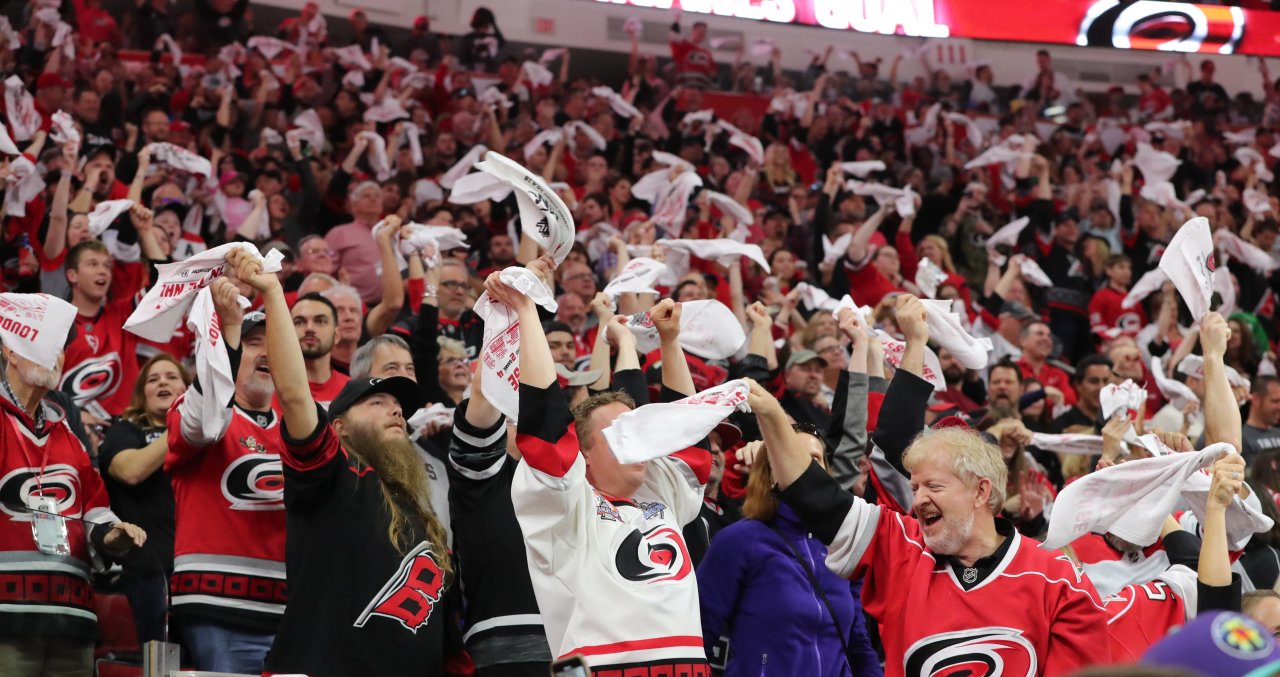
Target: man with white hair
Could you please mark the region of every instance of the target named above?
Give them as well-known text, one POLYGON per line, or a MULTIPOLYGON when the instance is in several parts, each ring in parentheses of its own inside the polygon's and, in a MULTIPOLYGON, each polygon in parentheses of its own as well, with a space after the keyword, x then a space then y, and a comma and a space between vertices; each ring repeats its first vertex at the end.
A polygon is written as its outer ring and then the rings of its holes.
POLYGON ((364 331, 364 319, 363 306, 359 291, 351 285, 339 284, 330 287, 319 294, 332 303, 337 313, 337 339, 332 350, 332 362, 340 371, 346 371, 354 355, 364 331))
MULTIPOLYGON (((87 450, 69 426, 66 410, 45 398, 59 383, 65 355, 59 350, 54 368, 45 367, 21 355, 13 348, 22 339, 0 330, 0 439, 0 561, 4 562, 5 585, 0 587, 5 602, 0 608, 0 675, 86 675, 92 672, 94 639, 97 630, 90 573, 94 555, 120 556, 145 542, 146 535, 140 527, 119 521, 109 507, 107 492, 87 450), (61 514, 73 519, 44 518, 31 512, 61 514)), ((64 344, 70 321, 62 327, 39 326, 57 346, 64 344)), ((0 305, 5 327, 26 327, 4 312, 9 302, 0 305)))
MULTIPOLYGON (((752 382, 749 403, 757 417, 782 498, 796 511, 804 525, 831 548, 826 565, 840 575, 862 579, 865 608, 880 621, 889 677, 931 674, 955 663, 1004 665, 1003 674, 1057 675, 1109 660, 1104 610, 1091 583, 1065 558, 1039 548, 998 516, 1004 503, 1008 476, 1000 450, 971 430, 948 427, 919 436, 906 451, 902 462, 910 475, 914 517, 882 509, 844 491, 832 477, 804 453, 779 402, 759 384, 752 382), (1036 600, 1036 604, 1011 604, 1010 600, 1036 600)), ((915 298, 901 300, 897 315, 902 331, 918 345, 928 338, 924 306, 915 298)), ((904 365, 924 359, 921 351, 904 355, 904 365)))
POLYGON ((326 234, 324 239, 336 257, 339 268, 346 271, 352 284, 359 292, 361 299, 370 306, 377 304, 381 299, 382 293, 380 282, 380 253, 371 231, 383 214, 382 190, 378 183, 366 180, 354 186, 349 194, 352 222, 335 227, 326 234))

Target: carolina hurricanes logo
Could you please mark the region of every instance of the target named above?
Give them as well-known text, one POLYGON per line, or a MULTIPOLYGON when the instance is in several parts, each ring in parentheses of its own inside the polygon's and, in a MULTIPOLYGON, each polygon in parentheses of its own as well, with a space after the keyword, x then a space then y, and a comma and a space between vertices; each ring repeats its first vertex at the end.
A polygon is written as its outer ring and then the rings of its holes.
POLYGON ((82 362, 69 369, 63 376, 61 389, 71 395, 78 405, 108 397, 115 394, 121 383, 122 363, 118 353, 112 352, 82 362))
POLYGON ((1116 324, 1123 332, 1130 333, 1136 333, 1142 329, 1142 324, 1140 316, 1136 313, 1131 312, 1123 314, 1117 319, 1116 324))
POLYGON ((671 527, 659 526, 642 533, 636 530, 627 535, 619 546, 615 556, 615 565, 619 573, 629 581, 651 583, 682 580, 688 576, 693 568, 682 536, 671 527))
POLYGON ((1211 273, 1215 272, 1216 268, 1215 257, 1211 254, 1205 257, 1205 267, 1207 271, 1211 273))
POLYGON ((1077 45, 1168 51, 1232 54, 1239 44, 1245 28, 1245 15, 1239 8, 1146 0, 1123 2, 1119 0, 1099 0, 1090 7, 1081 23, 1077 39, 1077 45))
POLYGON ((988 627, 977 629, 935 634, 917 641, 905 652, 905 674, 931 677, 1033 677, 1037 672, 1037 658, 1033 647, 1020 630, 1003 627, 988 627))
POLYGON ((245 455, 232 462, 223 473, 221 484, 223 493, 233 510, 284 510, 282 463, 278 456, 264 455, 245 455))
POLYGON ((56 499, 59 514, 76 518, 80 515, 77 498, 80 482, 76 469, 72 466, 64 464, 47 465, 42 474, 39 468, 26 467, 14 469, 0 479, 0 511, 10 516, 12 521, 31 521, 31 514, 14 507, 29 505, 28 496, 35 494, 56 499))
POLYGON ((441 599, 445 581, 443 571, 433 557, 427 543, 423 542, 405 556, 398 569, 355 621, 354 627, 364 627, 371 617, 378 616, 388 618, 398 622, 413 633, 427 624, 437 602, 441 599))

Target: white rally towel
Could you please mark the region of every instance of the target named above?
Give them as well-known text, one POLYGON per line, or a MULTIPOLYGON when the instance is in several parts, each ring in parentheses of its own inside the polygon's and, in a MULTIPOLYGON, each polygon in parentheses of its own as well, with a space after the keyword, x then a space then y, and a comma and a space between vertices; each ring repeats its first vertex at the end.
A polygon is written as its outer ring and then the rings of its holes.
POLYGON ((6 127, 0 123, 0 152, 9 155, 20 155, 21 153, 10 136, 6 127))
POLYGON ((1243 166, 1247 168, 1251 168, 1255 175, 1263 182, 1270 183, 1275 179, 1274 174, 1268 169, 1266 161, 1263 157, 1256 149, 1247 146, 1238 148, 1233 152, 1233 157, 1243 166))
POLYGON ((1029 445, 1047 451, 1077 455, 1098 455, 1102 453, 1103 447, 1103 438, 1099 435, 1077 434, 1057 434, 1033 433, 1029 445))
POLYGON ((415 441, 424 435, 430 425, 453 426, 455 410, 440 403, 432 403, 431 405, 421 408, 407 420, 407 426, 411 433, 411 439, 415 441))
POLYGON ((993 145, 965 164, 964 169, 972 169, 997 164, 1003 164, 1015 162, 1021 159, 1031 157, 1040 141, 1033 135, 1018 135, 1014 134, 993 145))
POLYGON ((839 260, 847 251, 853 237, 853 233, 849 232, 838 237, 834 242, 829 239, 827 235, 822 235, 823 253, 823 263, 828 264, 833 264, 839 260))
POLYGON ((545 87, 551 85, 555 78, 554 74, 544 66, 536 62, 530 61, 525 61, 522 65, 522 74, 527 81, 536 88, 539 87, 545 87))
POLYGON ((186 325, 195 337, 195 375, 202 389, 201 412, 200 421, 203 434, 212 440, 223 432, 219 414, 235 396, 235 376, 232 372, 229 357, 221 332, 220 321, 213 304, 211 291, 207 286, 202 288, 194 295, 186 325))
POLYGON ((1052 281, 1035 260, 1029 257, 1023 256, 1018 259, 1020 272, 1022 279, 1026 282, 1042 287, 1048 288, 1054 286, 1052 281))
MULTIPOLYGON (((484 323, 481 353, 481 386, 486 397, 495 407, 512 421, 518 420, 519 400, 518 396, 519 382, 518 378, 520 335, 519 319, 515 311, 504 304, 494 301, 485 292, 476 301, 474 310, 484 323)), ((558 307, 551 290, 533 273, 526 268, 514 266, 501 270, 500 279, 515 290, 526 295, 541 307, 554 313, 558 307)))
POLYGON ((546 250, 558 266, 567 256, 574 242, 575 223, 569 210, 561 198, 540 178, 506 157, 493 151, 487 151, 484 156, 484 160, 474 165, 479 169, 503 181, 513 188, 519 208, 522 232, 531 237, 546 250))
POLYGON ((1099 395, 1103 419, 1108 420, 1118 412, 1123 412, 1129 421, 1134 421, 1147 398, 1146 390, 1127 378, 1122 384, 1109 384, 1103 387, 1099 395))
POLYGON ((1250 213, 1258 215, 1265 214, 1272 211, 1272 206, 1269 195, 1265 192, 1254 188, 1248 188, 1243 191, 1242 198, 1243 204, 1250 213))
POLYGON ((367 153, 370 167, 376 174, 378 181, 387 181, 392 174, 387 152, 386 140, 375 131, 366 130, 360 132, 356 137, 366 139, 368 143, 367 153))
POLYGON ((801 302, 807 310, 821 310, 834 312, 839 307, 840 302, 832 297, 823 289, 805 282, 800 282, 795 287, 801 302))
POLYGON ((651 219, 656 224, 663 227, 669 234, 678 235, 682 232, 687 213, 688 204, 695 190, 702 186, 702 180, 695 172, 685 171, 670 177, 658 192, 651 219))
POLYGON ((645 462, 666 456, 695 445, 708 436, 713 429, 735 411, 750 412, 747 402, 749 388, 744 380, 738 379, 702 391, 694 395, 674 402, 649 404, 619 415, 611 425, 602 431, 610 448, 620 463, 629 464, 645 462))
POLYGON ((1144 547, 1153 544, 1159 536, 1163 522, 1179 503, 1183 486, 1188 478, 1233 449, 1230 444, 1213 444, 1201 451, 1154 457, 1130 461, 1090 473, 1063 488, 1055 501, 1043 547, 1054 550, 1064 547, 1086 533, 1111 533, 1131 543, 1144 547))
POLYGON ((717 300, 706 300, 685 302, 681 304, 681 310, 679 342, 685 350, 703 358, 712 359, 729 359, 746 343, 746 336, 740 323, 729 308, 717 300))
POLYGON ((254 36, 249 38, 246 44, 247 48, 257 50, 269 61, 274 60, 277 55, 286 50, 293 51, 296 49, 294 45, 278 38, 267 36, 254 36))
POLYGON ((922 299, 926 312, 926 320, 929 330, 930 339, 953 354, 966 369, 977 370, 985 368, 988 362, 989 352, 994 348, 991 339, 985 337, 977 338, 968 333, 959 314, 955 312, 951 300, 922 299))
POLYGON ((926 296, 931 299, 936 298, 938 288, 948 279, 948 274, 928 258, 922 257, 919 262, 915 278, 915 283, 926 296))
MULTIPOLYGON (((1245 499, 1235 496, 1226 511, 1226 526, 1228 546, 1231 551, 1241 551, 1247 545, 1253 534, 1270 530, 1274 524, 1272 519, 1266 516, 1262 511, 1258 494, 1251 491, 1249 497, 1245 499)), ((1189 504, 1199 523, 1203 523, 1212 480, 1212 471, 1208 467, 1190 476, 1182 487, 1182 497, 1189 504)))
MULTIPOLYGON (((875 334, 879 337, 884 350, 884 356, 885 362, 896 369, 901 367, 901 363, 906 346, 905 342, 897 340, 883 330, 877 329, 875 334)), ((946 387, 939 360, 934 352, 926 346, 924 355, 923 378, 934 386, 935 391, 945 391, 946 387)))
POLYGON ((25 155, 20 155, 12 160, 10 164, 10 175, 4 180, 7 185, 4 197, 4 215, 22 217, 26 215, 25 205, 35 199, 45 188, 46 184, 34 163, 25 155))
POLYGON ((88 225, 91 235, 96 238, 101 236, 121 214, 133 207, 135 201, 126 199, 110 200, 97 203, 94 208, 88 215, 88 225))
POLYGON ((453 189, 457 181, 469 173, 475 164, 488 149, 482 144, 478 144, 470 149, 461 159, 447 170, 439 179, 439 185, 446 189, 453 189))
POLYGON ((55 369, 60 355, 66 342, 67 333, 77 318, 77 309, 68 302, 48 294, 0 293, 0 340, 18 355, 46 369, 55 369))
POLYGON ((70 115, 61 110, 59 110, 52 115, 51 122, 53 129, 51 136, 52 140, 60 144, 71 143, 79 143, 81 139, 79 132, 76 128, 73 120, 70 115))
POLYGON ((339 48, 328 48, 328 51, 336 57, 341 65, 348 68, 355 68, 361 71, 368 71, 372 69, 372 64, 368 59, 358 44, 351 45, 339 48))
POLYGON ((1263 273, 1269 273, 1275 270, 1279 265, 1272 256, 1255 245, 1244 240, 1224 227, 1213 233, 1213 238, 1219 248, 1226 252, 1233 259, 1244 263, 1253 269, 1263 273))
POLYGON ((855 194, 873 197, 880 204, 893 203, 898 214, 905 218, 915 215, 915 193, 909 186, 902 188, 895 188, 876 182, 866 182, 855 180, 851 180, 846 183, 846 188, 855 194))
POLYGON ((511 185, 496 176, 483 172, 476 172, 457 179, 449 195, 448 202, 459 205, 465 205, 474 204, 486 200, 498 202, 504 200, 511 195, 513 189, 511 185))
POLYGON ((639 118, 643 117, 643 113, 619 94, 607 86, 596 86, 591 89, 592 95, 606 99, 609 103, 612 110, 615 114, 628 118, 639 118))
POLYGON ((166 164, 173 168, 182 170, 194 175, 213 177, 212 163, 207 159, 171 143, 157 143, 152 145, 152 151, 151 158, 154 162, 166 164))
POLYGON ((1157 267, 1144 274, 1130 290, 1121 303, 1122 308, 1127 309, 1136 305, 1144 299, 1162 288, 1163 284, 1169 279, 1167 275, 1157 267))
POLYGON ((671 249, 675 249, 687 252, 691 255, 704 260, 713 260, 722 265, 728 266, 741 257, 745 257, 757 263, 766 272, 771 272, 770 268, 759 245, 743 243, 724 238, 712 240, 700 239, 661 239, 656 243, 671 249))
POLYGON ((996 246, 1001 245, 1006 245, 1012 248, 1016 248, 1020 234, 1030 222, 1028 217, 1024 216, 1014 220, 1000 228, 987 239, 985 245, 988 255, 998 257, 997 264, 1004 264, 1003 257, 996 254, 996 246))
POLYGON ((704 189, 701 193, 706 195, 709 201, 714 205, 724 214, 730 216, 739 224, 749 225, 754 223, 754 216, 750 210, 729 196, 715 191, 704 189))
POLYGON ((1151 371, 1157 387, 1161 394, 1171 402, 1176 408, 1181 409, 1189 402, 1199 402, 1199 398, 1187 385, 1165 375, 1164 368, 1160 357, 1152 357, 1151 371))
POLYGON ((887 170, 884 161, 874 160, 869 161, 842 162, 840 166, 843 172, 859 178, 864 178, 873 172, 883 171, 887 170))
POLYGON ((301 140, 305 141, 317 151, 323 148, 325 141, 323 123, 314 109, 307 109, 294 118, 293 123, 296 129, 290 130, 289 134, 294 134, 301 140))
POLYGON ((30 140, 41 127, 43 119, 35 107, 33 95, 26 89, 21 78, 15 75, 5 80, 5 88, 4 97, 8 123, 13 131, 13 136, 16 141, 23 142, 30 140))
POLYGON ((1213 289, 1214 261, 1214 247, 1208 221, 1205 217, 1195 217, 1185 223, 1175 234, 1162 256, 1158 265, 1168 276, 1187 305, 1192 317, 1199 318, 1209 313, 1213 289))
POLYGON ((183 261, 156 265, 157 280, 138 304, 124 325, 124 329, 151 341, 166 342, 170 340, 193 302, 197 293, 212 284, 215 279, 224 272, 226 255, 234 249, 239 248, 252 253, 262 265, 262 272, 271 273, 280 271, 283 255, 277 250, 273 250, 263 257, 253 245, 243 242, 233 242, 203 251, 183 261))
POLYGON ((666 271, 666 264, 653 259, 645 257, 632 258, 628 263, 605 287, 603 292, 615 300, 623 293, 645 293, 659 295, 658 291, 652 288, 659 276, 666 271))

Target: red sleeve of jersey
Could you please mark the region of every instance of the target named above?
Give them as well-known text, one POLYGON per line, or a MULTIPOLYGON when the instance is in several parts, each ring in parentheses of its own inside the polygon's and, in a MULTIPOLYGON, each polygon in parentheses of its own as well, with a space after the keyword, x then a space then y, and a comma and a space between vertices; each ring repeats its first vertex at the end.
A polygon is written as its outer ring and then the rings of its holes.
POLYGON ((318 423, 316 428, 306 438, 298 439, 291 436, 281 420, 281 436, 284 442, 285 451, 282 455, 282 462, 291 469, 301 472, 313 471, 324 466, 341 451, 341 445, 333 431, 323 408, 317 404, 318 423))
POLYGON ((552 383, 548 388, 542 389, 523 384, 519 385, 519 403, 521 415, 517 424, 517 445, 529 467, 554 477, 564 477, 580 453, 578 439, 565 395, 558 383, 552 383))
POLYGON ((868 257, 868 261, 859 267, 852 267, 846 264, 846 271, 849 282, 850 294, 854 301, 860 305, 875 307, 885 295, 897 289, 872 266, 868 257))
POLYGON ((1070 382, 1070 379, 1065 372, 1055 367, 1051 367, 1053 376, 1050 380, 1056 382, 1056 386, 1063 392, 1064 400, 1065 404, 1073 406, 1077 403, 1077 394, 1070 382))
POLYGON ((911 280, 915 279, 918 261, 916 251, 909 232, 899 230, 895 238, 895 245, 899 254, 901 273, 904 279, 911 280))
POLYGON ((1107 632, 1107 619, 1091 582, 1085 577, 1073 576, 1073 582, 1061 586, 1060 599, 1050 625, 1049 644, 1043 674, 1047 677, 1070 674, 1086 666, 1111 663, 1110 648, 1107 632))
POLYGON ((186 440, 181 431, 181 415, 178 405, 185 395, 171 406, 166 416, 167 427, 170 432, 167 437, 168 441, 168 447, 164 463, 164 469, 168 471, 175 467, 190 461, 206 447, 193 445, 186 440))
POLYGON ((410 310, 416 315, 419 311, 425 289, 425 281, 421 278, 409 278, 406 283, 406 291, 410 310))

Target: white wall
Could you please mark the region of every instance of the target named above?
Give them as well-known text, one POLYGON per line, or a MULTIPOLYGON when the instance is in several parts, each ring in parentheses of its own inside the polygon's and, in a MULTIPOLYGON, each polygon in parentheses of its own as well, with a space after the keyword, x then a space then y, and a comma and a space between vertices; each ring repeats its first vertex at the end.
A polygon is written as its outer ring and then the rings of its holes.
MULTIPOLYGON (((631 45, 620 29, 621 22, 634 15, 646 23, 641 51, 667 56, 665 37, 671 16, 663 10, 638 8, 588 0, 382 0, 319 0, 322 11, 332 17, 345 17, 354 7, 364 7, 371 21, 408 27, 415 16, 425 13, 431 18, 434 31, 456 34, 465 33, 472 10, 481 5, 495 10, 499 26, 509 41, 625 52, 631 45)), ((807 50, 833 43, 837 50, 855 50, 865 58, 884 58, 882 73, 887 74, 887 64, 904 50, 922 45, 922 39, 835 31, 816 27, 778 24, 696 14, 696 18, 707 22, 713 35, 733 34, 745 36, 747 43, 759 39, 773 40, 782 50, 784 67, 801 69, 809 62, 807 50)), ((1117 83, 1135 92, 1134 79, 1138 72, 1148 72, 1177 57, 1166 53, 1129 51, 1050 45, 1057 67, 1092 92, 1117 83)), ((1022 83, 1034 74, 1036 44, 954 40, 972 50, 970 62, 985 61, 992 65, 998 84, 1022 83)), ((1255 59, 1245 57, 1209 55, 1217 64, 1217 79, 1230 92, 1248 91, 1261 95, 1255 59)), ((899 77, 908 78, 923 72, 918 63, 909 59, 900 66, 899 77)), ((298 8, 301 0, 255 0, 267 5, 298 8)), ((852 63, 833 56, 831 67, 852 69, 852 63)), ((733 52, 719 51, 718 60, 732 62, 733 52)), ((1191 55, 1194 66, 1206 57, 1191 55)), ((764 57, 745 57, 763 65, 764 57)), ((1272 70, 1280 77, 1280 63, 1272 70)), ((1034 13, 1028 12, 1027 20, 1034 21, 1034 13)))

